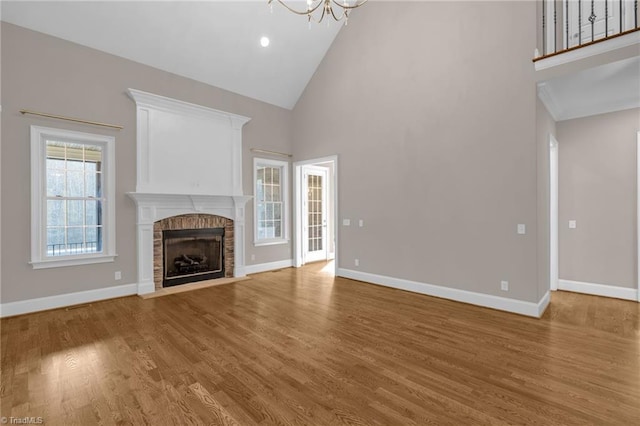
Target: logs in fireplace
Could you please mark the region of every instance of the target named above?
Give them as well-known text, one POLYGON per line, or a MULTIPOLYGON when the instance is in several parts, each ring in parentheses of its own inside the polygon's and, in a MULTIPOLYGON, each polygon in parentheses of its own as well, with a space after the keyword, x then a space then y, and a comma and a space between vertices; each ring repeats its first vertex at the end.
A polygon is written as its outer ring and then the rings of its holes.
POLYGON ((163 287, 167 287, 192 282, 224 277, 224 228, 208 228, 202 229, 163 230, 163 264, 164 268, 163 287))

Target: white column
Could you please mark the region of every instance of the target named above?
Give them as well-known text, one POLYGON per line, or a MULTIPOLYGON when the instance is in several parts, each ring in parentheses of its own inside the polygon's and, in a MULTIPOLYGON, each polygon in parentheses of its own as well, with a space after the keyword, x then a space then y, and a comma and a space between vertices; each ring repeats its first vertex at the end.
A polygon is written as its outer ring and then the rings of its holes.
POLYGON ((153 224, 139 224, 137 226, 138 261, 138 293, 139 295, 151 293, 155 291, 155 287, 153 279, 153 224))

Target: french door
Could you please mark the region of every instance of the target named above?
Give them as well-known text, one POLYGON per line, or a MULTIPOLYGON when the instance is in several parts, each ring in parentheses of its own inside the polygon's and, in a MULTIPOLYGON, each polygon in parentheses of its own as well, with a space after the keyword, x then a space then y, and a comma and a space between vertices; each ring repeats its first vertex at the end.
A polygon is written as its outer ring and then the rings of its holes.
POLYGON ((327 169, 321 167, 303 166, 303 192, 304 196, 302 216, 303 222, 303 233, 304 237, 303 246, 303 252, 304 262, 311 262, 315 261, 326 260, 328 256, 327 243, 327 169))

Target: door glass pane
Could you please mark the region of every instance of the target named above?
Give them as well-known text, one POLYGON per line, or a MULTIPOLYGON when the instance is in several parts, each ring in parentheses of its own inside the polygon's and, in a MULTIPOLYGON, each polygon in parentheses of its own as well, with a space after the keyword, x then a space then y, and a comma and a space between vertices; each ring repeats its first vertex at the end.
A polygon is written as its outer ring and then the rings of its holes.
POLYGON ((322 176, 314 175, 308 175, 307 180, 307 185, 308 189, 307 193, 308 223, 308 237, 308 252, 314 252, 319 251, 323 249, 322 238, 322 227, 323 223, 322 210, 322 176))

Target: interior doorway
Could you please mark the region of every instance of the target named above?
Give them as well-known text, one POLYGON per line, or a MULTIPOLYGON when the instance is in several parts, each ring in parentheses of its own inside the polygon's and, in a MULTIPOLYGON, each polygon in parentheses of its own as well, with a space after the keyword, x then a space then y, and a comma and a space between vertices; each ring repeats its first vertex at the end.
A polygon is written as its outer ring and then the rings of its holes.
POLYGON ((337 156, 294 162, 294 187, 295 223, 294 266, 299 267, 310 262, 333 260, 337 251, 337 156))
MULTIPOLYGON (((550 134, 549 139, 549 222, 549 242, 550 290, 554 291, 559 289, 560 280, 559 273, 559 153, 559 144, 556 138, 550 134)), ((636 259, 636 299, 640 303, 640 131, 637 132, 636 153, 636 259)), ((561 289, 569 291, 577 291, 564 287, 561 289)), ((630 299, 627 297, 619 297, 625 299, 630 299)))

